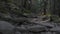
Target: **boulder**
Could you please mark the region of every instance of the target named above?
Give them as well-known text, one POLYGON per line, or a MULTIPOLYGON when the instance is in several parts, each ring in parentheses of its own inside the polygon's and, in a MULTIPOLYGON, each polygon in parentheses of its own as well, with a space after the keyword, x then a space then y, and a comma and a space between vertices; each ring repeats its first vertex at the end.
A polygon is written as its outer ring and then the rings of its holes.
POLYGON ((15 27, 11 24, 5 21, 0 21, 0 32, 2 32, 4 34, 13 34, 14 30, 15 27))

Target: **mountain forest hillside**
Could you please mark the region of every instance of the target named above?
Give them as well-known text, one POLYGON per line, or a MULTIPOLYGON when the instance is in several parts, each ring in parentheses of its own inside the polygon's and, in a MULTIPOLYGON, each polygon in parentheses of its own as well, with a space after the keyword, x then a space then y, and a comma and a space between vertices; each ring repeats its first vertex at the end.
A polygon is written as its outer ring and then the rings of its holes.
POLYGON ((60 34, 60 0, 0 0, 0 34, 60 34))

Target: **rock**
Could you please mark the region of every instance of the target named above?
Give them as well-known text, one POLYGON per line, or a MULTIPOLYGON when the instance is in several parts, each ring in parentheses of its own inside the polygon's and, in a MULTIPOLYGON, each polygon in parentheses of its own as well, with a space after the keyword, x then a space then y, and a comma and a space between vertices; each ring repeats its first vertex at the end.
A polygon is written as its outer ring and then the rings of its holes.
POLYGON ((37 32, 43 31, 47 31, 46 27, 39 25, 32 25, 34 26, 30 26, 26 27, 28 31, 37 32))
POLYGON ((0 32, 2 32, 4 34, 13 34, 14 30, 14 26, 9 23, 5 21, 0 21, 0 32))
POLYGON ((56 26, 58 27, 53 27, 53 28, 49 30, 52 31, 60 32, 60 27, 56 26))
POLYGON ((26 26, 25 28, 23 24, 22 26, 16 28, 20 31, 23 32, 23 31, 27 31, 26 26))
POLYGON ((22 34, 18 31, 16 32, 14 33, 16 34, 22 34))

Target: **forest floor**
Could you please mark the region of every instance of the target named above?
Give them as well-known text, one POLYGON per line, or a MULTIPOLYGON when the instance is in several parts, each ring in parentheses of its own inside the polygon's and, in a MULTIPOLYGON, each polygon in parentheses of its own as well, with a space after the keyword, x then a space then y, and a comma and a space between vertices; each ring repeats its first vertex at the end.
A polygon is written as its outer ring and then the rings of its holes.
POLYGON ((13 34, 14 33, 14 34, 45 34, 46 33, 46 34, 49 34, 49 33, 53 34, 53 33, 57 33, 57 32, 60 33, 60 24, 54 23, 54 22, 50 22, 50 18, 46 16, 38 16, 36 18, 33 17, 33 18, 24 18, 24 17, 19 17, 19 18, 16 18, 16 17, 15 18, 12 18, 11 16, 6 16, 4 15, 2 16, 0 14, 1 18, 0 18, 0 27, 1 27, 0 30, 3 30, 1 32, 3 32, 3 34, 10 34, 10 33, 13 34), (6 33, 7 31, 5 32, 4 30, 8 30, 9 33, 6 33), (14 23, 16 23, 14 24, 14 23), (11 32, 12 32, 12 33, 11 32), (48 33, 49 32, 49 33, 48 33), (53 33, 52 33, 53 32, 53 33))

